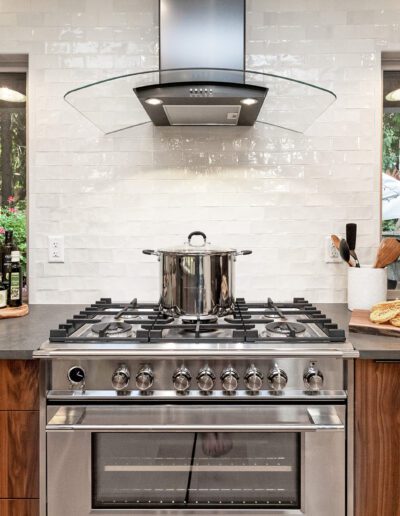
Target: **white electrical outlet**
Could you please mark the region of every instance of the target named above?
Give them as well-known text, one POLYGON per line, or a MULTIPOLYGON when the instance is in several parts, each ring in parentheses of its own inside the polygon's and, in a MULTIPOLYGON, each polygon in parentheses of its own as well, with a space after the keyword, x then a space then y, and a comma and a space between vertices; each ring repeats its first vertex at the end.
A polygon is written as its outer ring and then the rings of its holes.
POLYGON ((48 236, 48 263, 64 263, 64 236, 48 236))
POLYGON ((342 260, 341 259, 339 252, 334 245, 332 241, 330 236, 326 236, 325 239, 325 262, 328 263, 338 263, 342 260))

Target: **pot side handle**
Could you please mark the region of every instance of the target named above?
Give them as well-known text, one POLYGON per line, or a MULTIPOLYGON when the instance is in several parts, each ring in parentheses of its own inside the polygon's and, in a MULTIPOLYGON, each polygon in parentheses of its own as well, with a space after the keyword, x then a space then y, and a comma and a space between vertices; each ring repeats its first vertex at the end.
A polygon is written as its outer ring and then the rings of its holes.
POLYGON ((144 249, 146 250, 142 250, 142 253, 148 255, 160 256, 159 255, 159 253, 157 251, 148 249, 144 249))
POLYGON ((251 250, 241 250, 243 251, 238 251, 236 254, 237 256, 242 255, 248 255, 252 254, 253 251, 251 250))

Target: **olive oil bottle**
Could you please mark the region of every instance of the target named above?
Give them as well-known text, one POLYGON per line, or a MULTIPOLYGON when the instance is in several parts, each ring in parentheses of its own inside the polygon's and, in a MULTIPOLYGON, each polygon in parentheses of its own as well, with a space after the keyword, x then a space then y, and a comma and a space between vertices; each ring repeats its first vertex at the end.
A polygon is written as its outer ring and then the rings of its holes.
POLYGON ((11 254, 14 249, 15 251, 15 247, 13 244, 13 231, 5 231, 5 242, 2 251, 2 280, 6 287, 9 288, 10 281, 11 263, 11 254))
POLYGON ((8 305, 11 307, 16 307, 21 306, 22 302, 22 277, 20 259, 20 255, 19 251, 11 251, 11 265, 9 286, 8 297, 8 305))

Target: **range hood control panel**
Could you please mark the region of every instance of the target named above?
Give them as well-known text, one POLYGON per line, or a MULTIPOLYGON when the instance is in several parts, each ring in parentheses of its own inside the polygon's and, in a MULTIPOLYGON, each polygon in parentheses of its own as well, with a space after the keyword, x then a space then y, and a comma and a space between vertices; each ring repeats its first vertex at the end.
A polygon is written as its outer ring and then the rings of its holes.
POLYGON ((209 87, 202 87, 198 86, 200 87, 191 87, 189 90, 189 95, 190 97, 195 96, 195 97, 200 96, 208 97, 213 96, 213 92, 214 92, 213 88, 209 87))

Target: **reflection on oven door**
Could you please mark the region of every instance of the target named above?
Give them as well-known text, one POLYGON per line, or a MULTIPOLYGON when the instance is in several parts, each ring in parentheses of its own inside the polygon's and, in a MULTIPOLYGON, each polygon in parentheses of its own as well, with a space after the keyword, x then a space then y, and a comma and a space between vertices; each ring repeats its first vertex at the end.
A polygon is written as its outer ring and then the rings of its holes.
POLYGON ((111 508, 228 508, 300 508, 300 433, 178 433, 147 434, 139 433, 98 433, 93 435, 93 507, 98 509, 111 508))

